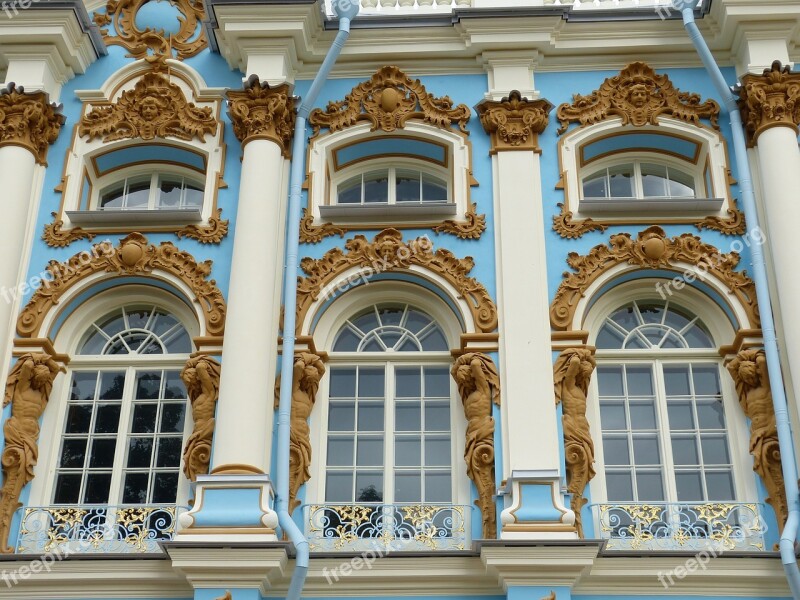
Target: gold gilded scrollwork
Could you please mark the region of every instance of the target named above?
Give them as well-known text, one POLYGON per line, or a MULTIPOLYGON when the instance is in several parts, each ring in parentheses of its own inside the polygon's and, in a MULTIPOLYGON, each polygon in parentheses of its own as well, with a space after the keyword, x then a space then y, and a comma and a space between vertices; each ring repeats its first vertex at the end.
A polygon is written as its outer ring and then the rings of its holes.
POLYGON ((423 267, 442 277, 455 288, 468 303, 477 328, 482 332, 493 332, 497 327, 498 320, 496 307, 485 287, 475 279, 468 276, 474 265, 472 257, 458 258, 449 251, 441 248, 433 252, 430 238, 421 237, 406 243, 398 230, 389 228, 378 233, 370 243, 362 234, 346 241, 344 253, 340 248, 332 248, 320 259, 304 258, 300 265, 307 276, 299 279, 296 318, 298 334, 305 316, 311 305, 319 296, 324 286, 342 273, 354 267, 370 268, 373 274, 388 271, 406 270, 413 266, 423 267))
POLYGON ((216 216, 209 217, 207 225, 190 224, 175 232, 179 239, 185 237, 194 239, 204 244, 215 243, 220 243, 222 239, 227 235, 229 227, 229 221, 221 218, 222 209, 218 208, 216 212, 216 216))
POLYGON ((291 86, 285 83, 271 88, 267 82, 261 83, 256 76, 251 76, 245 84, 244 89, 236 91, 232 90, 227 93, 229 104, 229 113, 237 139, 244 145, 254 139, 267 139, 279 144, 286 159, 291 157, 291 145, 296 117, 295 106, 296 99, 291 92, 291 86))
POLYGON ((4 424, 3 429, 5 440, 1 457, 3 476, 2 498, 0 502, 0 553, 12 553, 15 549, 8 545, 11 522, 14 513, 20 505, 19 499, 24 486, 34 478, 34 469, 38 459, 38 439, 40 430, 39 421, 47 404, 55 376, 60 372, 66 372, 65 368, 53 360, 50 355, 41 353, 27 353, 20 356, 9 374, 6 385, 3 406, 12 405, 11 415, 4 424))
POLYGON ((723 283, 740 302, 746 312, 753 327, 758 327, 760 323, 754 284, 744 271, 735 271, 741 257, 737 252, 723 253, 715 246, 705 243, 698 237, 688 233, 669 239, 660 227, 654 226, 639 233, 636 240, 626 233, 611 236, 609 245, 596 245, 586 256, 571 252, 566 260, 575 273, 565 272, 550 308, 551 327, 555 330, 569 330, 578 304, 588 287, 605 272, 619 264, 627 264, 650 269, 665 268, 682 271, 680 264, 687 264, 702 267, 708 274, 723 283))
POLYGON ((504 97, 501 101, 483 100, 475 107, 485 131, 490 134, 492 144, 490 153, 506 150, 529 150, 540 152, 538 145, 538 135, 544 131, 549 121, 549 113, 554 106, 548 101, 543 99, 532 100, 522 97, 519 91, 513 90, 508 97, 504 97))
POLYGON ((495 424, 492 415, 492 404, 500 406, 500 384, 498 372, 491 358, 481 353, 466 353, 459 357, 452 368, 451 373, 457 385, 464 409, 467 425, 465 447, 465 459, 468 475, 477 488, 478 498, 475 503, 481 511, 483 527, 482 534, 484 539, 496 539, 496 507, 493 498, 496 488, 494 458, 494 438, 495 424))
POLYGON ((472 203, 465 214, 466 221, 462 222, 452 219, 448 219, 444 221, 439 225, 433 227, 433 231, 437 233, 445 233, 454 235, 459 238, 464 239, 479 239, 486 228, 486 218, 484 214, 476 214, 477 203, 472 203))
POLYGON ((742 79, 743 85, 740 92, 740 105, 747 135, 749 147, 756 146, 759 135, 768 128, 778 126, 792 127, 796 133, 800 124, 800 73, 792 73, 788 65, 783 67, 780 61, 776 61, 760 75, 747 74, 742 79))
POLYGON ((221 597, 220 597, 215 600, 233 600, 231 592, 228 590, 226 590, 225 594, 221 597))
POLYGON ((150 0, 108 0, 105 12, 96 12, 93 17, 106 43, 125 47, 133 58, 157 62, 172 56, 172 51, 175 50, 177 59, 181 60, 195 55, 208 46, 205 31, 201 24, 205 17, 205 12, 202 0, 168 0, 182 15, 178 17, 179 31, 168 35, 165 31, 148 28, 141 30, 136 23, 137 12, 150 0), (113 24, 115 36, 108 31, 108 25, 113 24))
POLYGON ((16 87, 14 83, 9 83, 6 88, 0 90, 0 146, 12 145, 24 147, 33 154, 38 164, 46 166, 46 158, 49 145, 55 142, 66 119, 58 105, 48 102, 48 95, 42 91, 26 93, 22 86, 16 87))
POLYGON ((207 335, 223 335, 226 310, 225 300, 214 279, 207 279, 211 273, 212 261, 208 260, 198 263, 190 253, 180 250, 169 242, 162 242, 159 246, 149 245, 146 237, 135 231, 122 239, 117 248, 106 242, 93 246, 91 250, 80 252, 63 263, 51 261, 46 268, 50 274, 48 285, 39 287, 21 313, 17 321, 17 332, 22 338, 36 337, 46 315, 66 291, 82 280, 96 273, 108 273, 114 276, 125 276, 138 273, 146 274, 156 270, 167 272, 182 280, 192 291, 203 310, 207 335))
POLYGON ((571 508, 575 514, 576 528, 580 537, 584 537, 581 516, 581 510, 587 501, 583 495, 585 487, 595 475, 594 464, 594 447, 586 414, 588 388, 592 374, 596 366, 591 350, 584 348, 569 348, 562 351, 554 366, 554 387, 556 404, 561 403, 563 408, 562 419, 567 480, 567 490, 572 495, 571 508))
POLYGON ((304 207, 300 227, 300 242, 314 244, 318 243, 327 237, 335 235, 342 237, 347 233, 348 228, 335 225, 331 223, 325 223, 318 225, 314 225, 314 216, 304 207))
POLYGON ((727 366, 737 390, 741 406, 746 416, 750 421, 750 453, 753 457, 753 469, 763 480, 769 496, 766 501, 772 506, 781 532, 788 516, 788 510, 781 464, 776 421, 764 349, 750 349, 741 350, 727 366))
POLYGON ((218 123, 210 107, 198 107, 188 101, 180 87, 158 73, 148 72, 135 84, 134 88, 123 92, 117 101, 108 105, 95 105, 90 112, 83 116, 79 124, 78 134, 92 139, 102 137, 104 143, 122 139, 137 138, 144 140, 172 137, 188 141, 196 138, 203 143, 205 134, 216 134, 218 123))
POLYGON ((192 433, 186 443, 183 454, 184 466, 184 473, 190 481, 195 481, 197 476, 208 473, 215 423, 214 415, 219 394, 219 387, 221 368, 220 363, 207 356, 201 355, 189 359, 182 370, 180 375, 186 387, 191 404, 194 424, 192 433))
POLYGON ((372 131, 380 130, 390 132, 403 127, 411 119, 419 119, 442 129, 449 129, 454 121, 462 132, 467 133, 466 125, 470 118, 470 108, 463 104, 453 106, 452 100, 446 96, 438 98, 429 94, 419 80, 413 80, 396 66, 384 66, 375 73, 370 80, 360 83, 341 101, 330 101, 325 110, 316 109, 309 115, 309 122, 313 128, 312 138, 316 136, 323 127, 335 132, 355 125, 362 120, 370 122, 372 131))
POLYGON ((634 62, 625 67, 619 75, 606 79, 599 88, 588 96, 574 95, 572 104, 566 103, 560 105, 557 110, 557 117, 561 126, 558 131, 559 135, 567 131, 570 123, 579 121, 581 128, 614 117, 620 117, 623 125, 631 124, 638 127, 649 124, 658 126, 658 117, 664 115, 699 125, 701 118, 708 119, 714 128, 718 129, 719 104, 712 100, 702 102, 698 94, 683 92, 675 88, 667 75, 659 75, 645 62, 634 62))
MULTIPOLYGON (((310 469, 312 450, 308 420, 313 409, 320 380, 326 371, 321 358, 316 354, 305 352, 296 352, 293 369, 291 411, 290 416, 290 473, 289 508, 290 514, 301 503, 296 498, 301 486, 310 479, 310 469)), ((280 391, 280 377, 275 386, 275 410, 279 409, 280 391)))
POLYGON ((580 219, 573 219, 573 212, 568 210, 564 203, 558 203, 561 212, 553 217, 553 228, 562 238, 573 239, 578 239, 586 233, 593 231, 598 231, 603 232, 608 229, 608 225, 596 222, 592 218, 580 219))
POLYGON ((62 229, 64 221, 58 218, 56 212, 52 212, 51 215, 54 219, 54 221, 45 225, 44 232, 41 238, 51 247, 65 247, 69 245, 73 242, 82 239, 86 239, 90 241, 94 239, 95 234, 87 231, 79 227, 74 227, 70 229, 62 229))

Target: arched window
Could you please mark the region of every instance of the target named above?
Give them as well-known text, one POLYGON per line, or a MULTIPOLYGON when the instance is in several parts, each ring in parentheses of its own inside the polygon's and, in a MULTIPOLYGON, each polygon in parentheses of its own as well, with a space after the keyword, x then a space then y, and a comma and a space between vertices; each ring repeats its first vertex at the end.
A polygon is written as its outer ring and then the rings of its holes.
POLYGON ((52 504, 138 505, 143 504, 169 505, 177 502, 188 394, 180 377, 180 370, 192 349, 189 333, 175 315, 157 306, 140 304, 119 308, 96 320, 81 337, 74 357, 70 364, 70 378, 63 421, 59 428, 61 440, 52 495, 52 504))
POLYGON ((453 476, 454 443, 451 426, 454 418, 451 396, 450 357, 444 332, 430 315, 407 304, 387 303, 372 306, 347 319, 335 337, 330 355, 330 376, 325 457, 324 500, 329 503, 451 503, 455 494, 453 476))
POLYGON ((737 496, 734 478, 734 463, 729 441, 727 417, 724 407, 721 362, 709 329, 697 316, 670 301, 633 301, 607 314, 595 340, 597 365, 596 381, 602 439, 601 464, 605 482, 605 494, 608 502, 687 502, 691 503, 735 501, 737 496))

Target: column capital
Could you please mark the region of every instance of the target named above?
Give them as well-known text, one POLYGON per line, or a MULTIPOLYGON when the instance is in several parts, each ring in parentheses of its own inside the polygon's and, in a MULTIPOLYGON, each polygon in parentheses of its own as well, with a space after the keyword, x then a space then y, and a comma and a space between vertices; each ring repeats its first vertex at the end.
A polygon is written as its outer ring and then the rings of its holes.
POLYGON ((48 102, 48 95, 42 91, 26 93, 23 87, 17 87, 13 82, 0 91, 0 147, 8 145, 21 146, 31 151, 37 163, 46 166, 46 156, 49 145, 55 142, 66 119, 60 111, 61 106, 48 102))
POLYGON ((297 98, 292 95, 292 86, 287 84, 271 87, 267 82, 261 83, 257 77, 253 76, 245 84, 242 91, 228 91, 227 96, 229 103, 229 115, 233 123, 234 133, 244 147, 247 143, 255 139, 264 139, 272 141, 279 145, 285 158, 291 158, 291 145, 296 117, 296 109, 295 105, 297 98))
POLYGON ((545 99, 530 100, 522 96, 518 90, 512 90, 509 96, 503 98, 499 101, 489 100, 483 100, 475 107, 485 131, 491 135, 491 154, 509 150, 525 150, 540 153, 541 150, 538 145, 538 135, 544 131, 549 122, 549 113, 554 106, 545 99))
POLYGON ((754 148, 761 133, 767 129, 778 126, 791 127, 797 134, 800 123, 800 73, 792 73, 789 66, 782 66, 781 61, 774 61, 771 68, 765 69, 762 75, 747 74, 742 79, 742 87, 740 91, 740 100, 749 146, 754 148))

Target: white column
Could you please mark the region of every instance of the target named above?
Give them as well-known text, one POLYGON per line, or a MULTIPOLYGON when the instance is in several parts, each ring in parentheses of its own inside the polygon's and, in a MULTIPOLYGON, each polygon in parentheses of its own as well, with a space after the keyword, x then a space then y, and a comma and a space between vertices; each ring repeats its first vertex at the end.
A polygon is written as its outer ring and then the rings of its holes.
POLYGON ((786 355, 785 364, 789 365, 795 402, 800 402, 800 314, 797 309, 800 304, 800 280, 797 269, 797 228, 800 223, 800 156, 796 129, 786 126, 778 126, 763 130, 758 139, 758 153, 768 237, 776 282, 783 331, 778 332, 779 343, 786 355))
MULTIPOLYGON (((562 505, 558 424, 553 388, 551 335, 546 267, 547 263, 538 135, 547 125, 551 104, 545 100, 527 100, 516 90, 500 100, 484 100, 476 108, 484 127, 492 139, 494 186, 494 211, 499 323, 499 348, 502 395, 503 477, 507 481, 504 511, 501 515, 501 538, 510 539, 575 538, 574 514, 562 505)), ((529 61, 519 63, 520 79, 530 85, 529 61)), ((502 81, 510 81, 512 65, 503 60, 502 81)), ((493 81, 502 79, 496 74, 489 78, 493 81)))
POLYGON ((247 143, 244 149, 228 298, 228 304, 222 358, 222 368, 212 462, 212 472, 247 467, 265 474, 269 471, 272 427, 274 418, 273 401, 277 355, 278 322, 284 248, 285 164, 279 145, 270 140, 257 139, 247 143))

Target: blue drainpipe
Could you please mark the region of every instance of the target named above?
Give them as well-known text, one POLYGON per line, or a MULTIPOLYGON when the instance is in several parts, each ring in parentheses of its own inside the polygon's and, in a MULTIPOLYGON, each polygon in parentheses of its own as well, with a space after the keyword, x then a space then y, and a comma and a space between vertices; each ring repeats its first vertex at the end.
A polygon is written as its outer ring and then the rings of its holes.
MULTIPOLYGON (((755 283, 772 395, 789 513, 779 544, 781 558, 794 600, 800 600, 800 571, 796 561, 795 544, 800 518, 800 507, 796 458, 788 412, 772 309, 765 261, 761 244, 752 244, 751 250, 753 277, 755 283)), ((681 11, 685 27, 730 116, 734 150, 743 202, 743 209, 748 226, 748 236, 758 232, 758 217, 741 116, 735 96, 727 84, 695 22, 693 8, 697 0, 672 0, 675 8, 681 11)))
POLYGON ((293 140, 286 237, 287 241, 283 289, 284 293, 283 348, 282 347, 280 397, 278 417, 277 482, 276 505, 280 526, 294 545, 296 552, 295 567, 287 595, 287 600, 298 600, 301 595, 309 565, 309 542, 291 517, 288 506, 289 492, 290 423, 293 364, 295 345, 295 311, 297 292, 297 271, 300 227, 301 189, 303 180, 306 149, 306 123, 312 107, 320 91, 349 36, 351 20, 359 13, 359 0, 333 0, 334 9, 339 19, 339 31, 298 111, 293 140))

